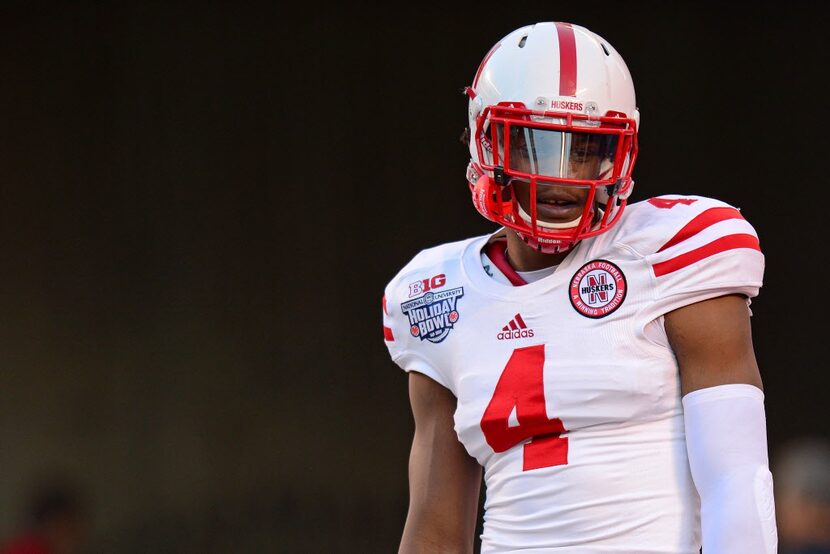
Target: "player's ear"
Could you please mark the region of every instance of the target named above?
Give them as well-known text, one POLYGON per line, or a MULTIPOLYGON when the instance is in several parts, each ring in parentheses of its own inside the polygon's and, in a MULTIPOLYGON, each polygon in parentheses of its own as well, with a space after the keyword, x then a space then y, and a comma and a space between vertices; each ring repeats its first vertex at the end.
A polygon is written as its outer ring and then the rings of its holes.
POLYGON ((470 131, 469 127, 466 127, 459 138, 460 142, 462 142, 465 146, 469 147, 470 143, 470 131))

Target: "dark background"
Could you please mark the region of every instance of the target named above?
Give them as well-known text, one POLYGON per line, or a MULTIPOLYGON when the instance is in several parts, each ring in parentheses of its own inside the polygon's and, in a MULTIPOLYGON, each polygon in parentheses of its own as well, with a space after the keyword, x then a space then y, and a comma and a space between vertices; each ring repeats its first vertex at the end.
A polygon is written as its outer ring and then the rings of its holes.
POLYGON ((406 464, 412 429, 404 374, 388 359, 380 329, 380 300, 384 284, 420 249, 493 229, 473 211, 464 178, 467 153, 457 139, 466 124, 466 102, 461 93, 491 45, 519 25, 546 20, 573 21, 606 37, 626 59, 635 81, 642 118, 635 200, 664 193, 709 194, 738 206, 758 230, 767 259, 766 287, 753 304, 755 344, 766 388, 771 457, 797 436, 830 436, 826 405, 826 250, 828 143, 826 14, 793 5, 725 7, 701 3, 559 3, 445 7, 306 4, 302 17, 269 4, 52 5, 6 4, 0 8, 0 477, 0 537, 15 531, 28 487, 44 475, 66 475, 84 489, 92 520, 93 553, 392 552, 397 546, 407 504, 406 464))

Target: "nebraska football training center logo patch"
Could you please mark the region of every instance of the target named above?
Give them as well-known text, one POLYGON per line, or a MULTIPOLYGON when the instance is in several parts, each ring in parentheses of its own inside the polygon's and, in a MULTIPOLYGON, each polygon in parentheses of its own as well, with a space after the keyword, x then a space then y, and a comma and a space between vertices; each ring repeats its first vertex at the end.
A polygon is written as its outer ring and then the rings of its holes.
POLYGON ((574 275, 570 284, 569 295, 572 306, 581 314, 590 318, 602 318, 614 312, 624 301, 627 291, 627 286, 624 274, 615 264, 605 260, 593 260, 580 268, 574 275))
POLYGON ((457 322, 460 316, 457 307, 457 302, 463 295, 463 287, 437 292, 427 292, 417 298, 401 303, 401 310, 408 316, 410 325, 410 333, 415 337, 435 343, 439 343, 444 340, 457 322))

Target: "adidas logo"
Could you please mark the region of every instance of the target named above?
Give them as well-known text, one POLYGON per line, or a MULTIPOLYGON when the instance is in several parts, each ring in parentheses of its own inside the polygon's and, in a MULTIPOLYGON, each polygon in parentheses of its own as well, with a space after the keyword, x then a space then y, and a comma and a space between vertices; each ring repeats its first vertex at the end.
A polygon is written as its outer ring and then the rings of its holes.
POLYGON ((527 327, 520 314, 516 314, 512 320, 507 325, 503 327, 502 331, 497 334, 497 339, 502 340, 506 340, 533 337, 534 335, 534 330, 527 327))

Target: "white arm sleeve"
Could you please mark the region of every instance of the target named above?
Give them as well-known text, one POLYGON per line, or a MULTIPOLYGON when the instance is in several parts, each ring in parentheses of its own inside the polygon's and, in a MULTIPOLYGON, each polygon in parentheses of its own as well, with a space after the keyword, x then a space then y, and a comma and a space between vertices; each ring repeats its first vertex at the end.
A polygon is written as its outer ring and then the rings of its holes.
POLYGON ((701 500, 701 519, 704 554, 773 554, 777 552, 777 535, 771 473, 768 468, 765 416, 762 390, 747 384, 730 384, 697 390, 683 397, 687 449, 692 476, 701 500))

